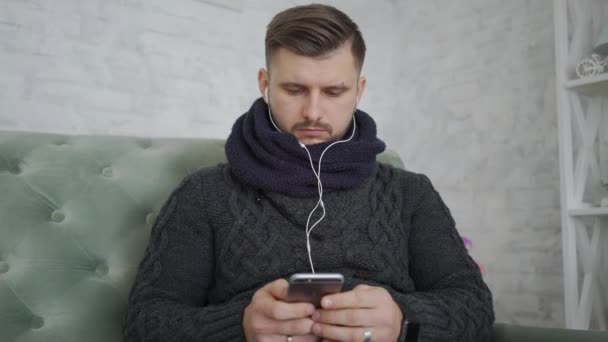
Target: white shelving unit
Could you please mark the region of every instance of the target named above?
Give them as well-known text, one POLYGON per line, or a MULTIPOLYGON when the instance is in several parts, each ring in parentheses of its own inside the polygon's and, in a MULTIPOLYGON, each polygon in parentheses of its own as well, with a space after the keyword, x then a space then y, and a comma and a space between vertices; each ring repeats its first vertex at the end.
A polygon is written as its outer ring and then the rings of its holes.
POLYGON ((608 23, 608 17, 601 18, 603 14, 608 14, 608 1, 594 0, 554 0, 554 9, 557 97, 560 161, 564 282, 566 327, 574 329, 593 329, 607 330, 607 322, 605 308, 608 293, 605 291, 601 271, 604 245, 603 241, 608 233, 608 207, 589 206, 586 202, 596 203, 598 199, 589 200, 588 188, 600 189, 600 164, 597 150, 598 131, 603 120, 608 120, 608 113, 603 112, 602 105, 608 98, 608 73, 582 79, 578 79, 575 72, 577 58, 584 57, 591 52, 593 40, 589 35, 597 34, 594 29, 603 23, 597 22, 599 17, 608 23))
POLYGON ((583 94, 592 95, 598 95, 605 94, 608 90, 608 72, 600 75, 596 76, 589 77, 584 79, 570 80, 565 82, 565 88, 573 91, 577 91, 583 94))

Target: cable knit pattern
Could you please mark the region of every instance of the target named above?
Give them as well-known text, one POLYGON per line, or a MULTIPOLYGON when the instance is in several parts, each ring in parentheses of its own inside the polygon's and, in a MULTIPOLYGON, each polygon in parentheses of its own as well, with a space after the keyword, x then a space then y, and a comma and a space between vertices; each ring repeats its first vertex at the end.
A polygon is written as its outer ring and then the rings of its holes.
MULTIPOLYGON (((318 199, 292 197, 276 192, 261 191, 241 184, 232 176, 230 164, 201 170, 187 177, 168 199, 153 228, 150 242, 139 268, 131 293, 123 331, 127 341, 239 341, 244 339, 242 326, 243 310, 249 303, 254 292, 267 283, 294 273, 310 271, 306 249, 305 225, 307 217, 318 199)), ((408 320, 420 324, 420 341, 483 341, 488 339, 494 318, 491 293, 483 281, 476 265, 469 256, 457 232, 451 214, 431 184, 427 177, 382 164, 376 164, 370 178, 354 189, 324 194, 327 217, 311 233, 312 258, 317 272, 339 272, 344 275, 346 291, 361 283, 387 288, 408 320)))

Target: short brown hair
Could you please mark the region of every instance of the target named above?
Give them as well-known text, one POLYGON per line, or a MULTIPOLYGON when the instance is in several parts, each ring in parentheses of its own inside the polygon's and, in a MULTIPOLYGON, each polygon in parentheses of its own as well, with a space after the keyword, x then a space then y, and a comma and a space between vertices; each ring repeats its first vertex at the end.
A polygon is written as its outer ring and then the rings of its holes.
POLYGON ((317 57, 322 56, 340 47, 347 42, 351 42, 351 50, 355 60, 356 67, 361 71, 365 56, 366 46, 358 26, 346 14, 332 6, 317 4, 298 6, 287 9, 275 15, 267 27, 265 42, 266 67, 270 67, 271 56, 281 47, 285 48, 299 55, 311 57, 317 57))

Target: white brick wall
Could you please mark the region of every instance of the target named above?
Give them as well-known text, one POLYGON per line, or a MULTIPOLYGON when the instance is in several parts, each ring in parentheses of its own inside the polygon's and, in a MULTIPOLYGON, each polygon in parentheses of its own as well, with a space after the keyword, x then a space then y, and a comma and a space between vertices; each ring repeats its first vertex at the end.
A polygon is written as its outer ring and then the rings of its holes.
POLYGON ((396 30, 401 35, 395 53, 403 63, 395 62, 396 74, 392 90, 398 94, 394 106, 396 115, 381 123, 381 130, 387 134, 390 146, 396 146, 409 167, 428 173, 456 217, 461 232, 473 240, 473 256, 487 268, 486 279, 494 292, 497 320, 532 325, 563 326, 563 293, 559 198, 559 173, 555 102, 552 2, 514 1, 458 1, 436 0, 397 2, 396 30))
MULTIPOLYGON (((487 268, 486 278, 494 293, 498 321, 557 327, 563 324, 559 206, 559 184, 554 81, 552 2, 548 1, 458 0, 366 1, 326 0, 345 11, 360 24, 369 49, 363 73, 368 77, 368 87, 360 107, 375 116, 383 139, 400 153, 409 169, 429 175, 453 212, 462 232, 474 241, 473 256, 487 268)), ((264 62, 263 45, 265 26, 277 11, 303 1, 103 0, 5 0, 0 2, 0 129, 155 136, 187 136, 226 137, 235 118, 246 110, 258 94, 255 75, 264 62)))

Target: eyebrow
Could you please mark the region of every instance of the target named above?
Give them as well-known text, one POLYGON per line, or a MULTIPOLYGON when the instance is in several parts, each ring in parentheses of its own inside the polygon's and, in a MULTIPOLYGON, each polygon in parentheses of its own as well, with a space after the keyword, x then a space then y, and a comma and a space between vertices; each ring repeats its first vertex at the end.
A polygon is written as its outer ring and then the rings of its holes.
MULTIPOLYGON (((282 82, 278 84, 280 85, 278 86, 285 88, 295 87, 300 88, 306 88, 306 85, 295 82, 282 82)), ((350 87, 346 86, 343 82, 340 84, 332 85, 324 87, 322 88, 325 89, 329 89, 345 91, 350 89, 350 87)))

